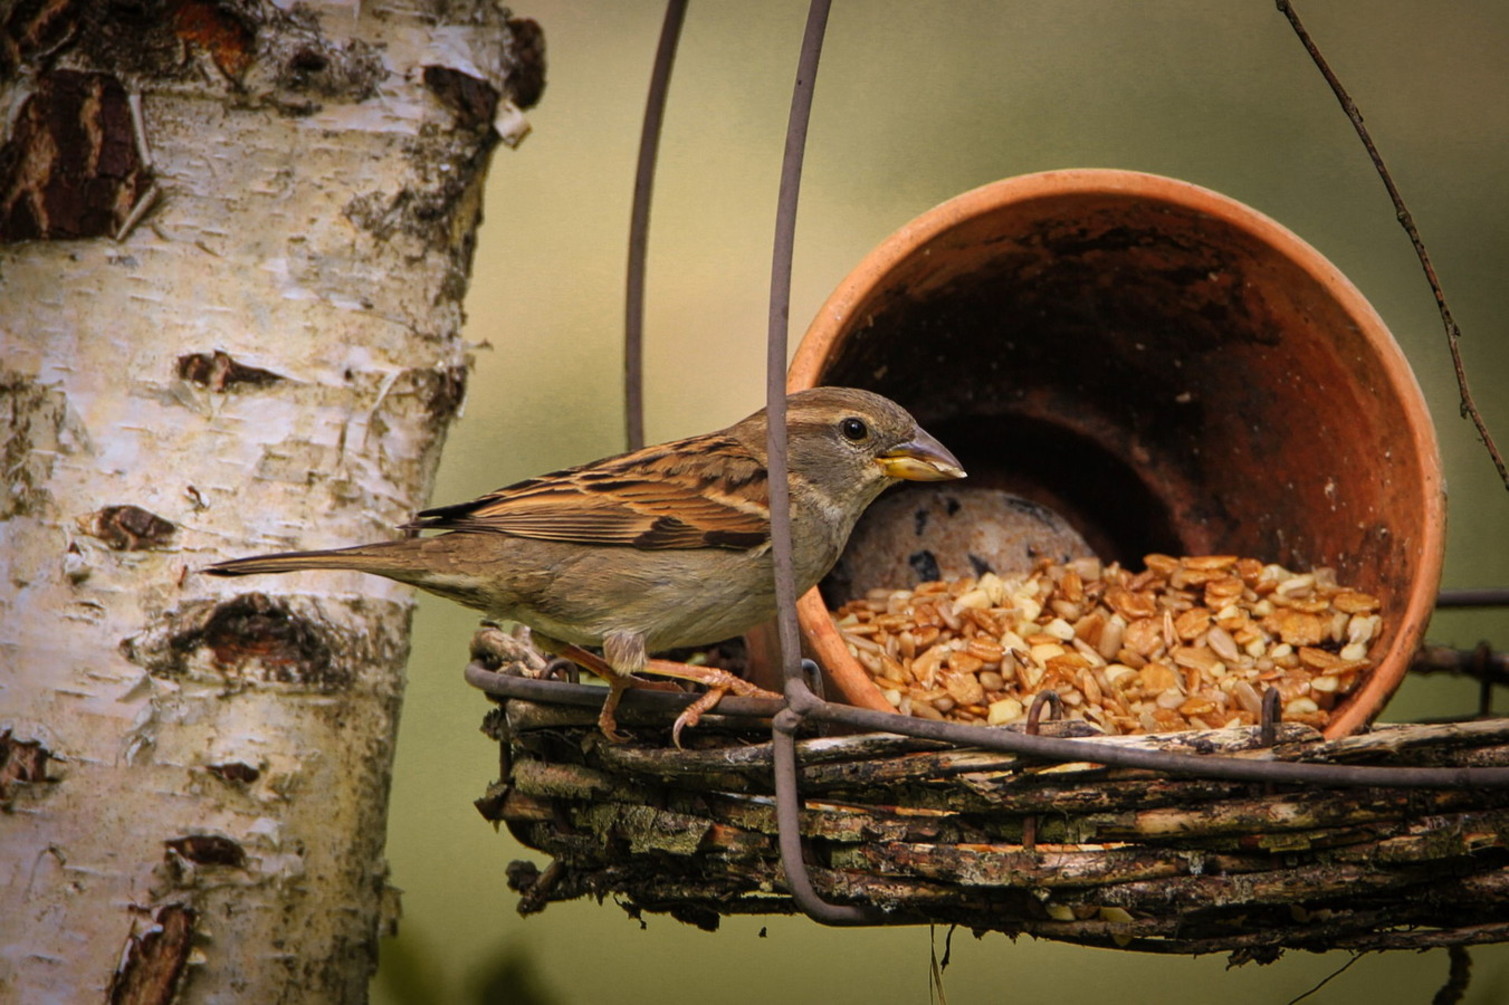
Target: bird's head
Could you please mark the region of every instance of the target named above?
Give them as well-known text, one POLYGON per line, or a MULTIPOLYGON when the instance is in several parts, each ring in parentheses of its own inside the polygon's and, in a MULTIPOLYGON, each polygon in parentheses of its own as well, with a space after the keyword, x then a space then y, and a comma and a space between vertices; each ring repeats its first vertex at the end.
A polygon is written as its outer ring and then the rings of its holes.
MULTIPOLYGON (((788 449, 791 473, 831 498, 853 505, 856 514, 886 487, 900 480, 937 481, 966 477, 956 457, 935 438, 921 428, 908 411, 882 395, 855 388, 821 387, 792 393, 787 400, 788 449)), ((762 436, 766 423, 759 421, 758 432, 762 436)))

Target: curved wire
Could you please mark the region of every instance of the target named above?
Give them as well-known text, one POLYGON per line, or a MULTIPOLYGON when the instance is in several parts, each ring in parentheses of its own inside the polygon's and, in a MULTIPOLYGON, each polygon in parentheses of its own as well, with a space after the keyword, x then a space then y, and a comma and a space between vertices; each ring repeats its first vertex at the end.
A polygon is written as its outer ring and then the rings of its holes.
MULTIPOLYGON (((765 719, 788 710, 801 718, 830 722, 874 732, 938 741, 960 748, 984 749, 1040 759, 1045 762, 1086 762, 1186 776, 1233 781, 1307 785, 1312 787, 1489 788, 1509 787, 1509 767, 1479 766, 1408 767, 1278 759, 1296 756, 1289 753, 1259 758, 1130 747, 1093 737, 1055 737, 999 728, 922 719, 821 701, 802 684, 799 698, 788 705, 768 699, 725 697, 718 705, 717 714, 733 719, 765 719)), ((607 695, 603 687, 499 674, 473 662, 465 670, 466 681, 480 690, 498 697, 597 709, 607 695)), ((692 694, 631 690, 623 697, 624 707, 638 707, 664 716, 667 722, 695 698, 692 694)), ((1343 738, 1323 746, 1344 751, 1351 741, 1343 738)))
POLYGON ((670 77, 687 5, 686 0, 668 0, 649 87, 639 149, 630 222, 625 305, 625 419, 628 450, 644 447, 643 400, 643 331, 644 297, 650 209, 659 142, 670 77))
MULTIPOLYGON (((777 606, 777 652, 789 695, 796 690, 811 695, 801 677, 791 537, 785 411, 785 380, 794 234, 801 173, 816 73, 830 6, 829 0, 812 0, 803 36, 786 135, 775 227, 767 350, 767 465, 769 474, 772 556, 777 606)), ((782 868, 794 901, 814 920, 833 925, 873 923, 882 916, 865 908, 832 904, 822 899, 813 887, 804 862, 800 831, 800 799, 796 787, 794 734, 802 718, 788 709, 776 716, 772 734, 779 845, 782 868)))

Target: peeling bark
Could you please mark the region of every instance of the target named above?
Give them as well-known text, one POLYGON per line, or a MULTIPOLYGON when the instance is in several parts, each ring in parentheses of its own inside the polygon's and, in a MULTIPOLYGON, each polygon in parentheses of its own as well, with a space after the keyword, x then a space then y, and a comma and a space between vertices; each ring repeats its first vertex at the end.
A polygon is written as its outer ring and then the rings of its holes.
POLYGON ((485 171, 496 140, 493 117, 539 74, 539 37, 486 0, 277 4, 264 0, 20 0, 0 17, 0 472, 0 986, 20 1000, 363 1000, 390 892, 381 847, 411 604, 406 588, 358 575, 303 576, 253 585, 198 576, 192 570, 229 555, 380 540, 425 503, 447 425, 461 407, 468 364, 459 330, 485 171))
POLYGON ((177 905, 167 905, 156 912, 149 927, 130 936, 108 990, 107 1000, 113 1005, 165 1005, 176 997, 191 951, 196 915, 193 910, 177 905))

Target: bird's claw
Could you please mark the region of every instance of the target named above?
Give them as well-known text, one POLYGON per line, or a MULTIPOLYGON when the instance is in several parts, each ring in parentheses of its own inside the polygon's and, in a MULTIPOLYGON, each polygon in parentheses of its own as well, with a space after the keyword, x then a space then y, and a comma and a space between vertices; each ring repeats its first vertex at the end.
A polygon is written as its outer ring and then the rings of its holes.
POLYGON ((696 726, 704 713, 716 706, 730 688, 716 685, 701 695, 680 713, 673 724, 671 737, 674 745, 679 749, 684 749, 680 737, 684 728, 696 726))
POLYGON ((632 740, 631 735, 617 731, 616 722, 611 720, 605 721, 600 718, 598 725, 604 737, 613 744, 625 744, 632 740))
MULTIPOLYGON (((695 726, 706 712, 713 708, 730 692, 738 696, 780 700, 780 695, 761 688, 722 669, 651 659, 641 669, 645 673, 703 684, 707 691, 695 699, 675 720, 672 731, 673 742, 679 749, 681 732, 689 726, 695 726)), ((629 687, 657 690, 680 690, 671 681, 653 681, 616 671, 600 657, 574 646, 561 646, 560 655, 602 677, 608 682, 610 691, 599 715, 598 726, 608 740, 615 743, 629 742, 630 737, 617 731, 616 710, 623 693, 629 687)))
POLYGON ((653 659, 646 668, 646 672, 672 673, 682 679, 693 680, 705 686, 708 690, 679 714, 672 727, 672 739, 677 747, 681 748, 680 735, 685 728, 697 725, 703 714, 712 709, 730 692, 741 697, 753 697, 780 700, 781 696, 761 688, 725 670, 708 667, 691 667, 653 659))
POLYGON ((617 744, 628 743, 632 737, 617 730, 616 711, 622 696, 628 685, 626 680, 616 679, 609 681, 609 693, 603 703, 598 719, 598 727, 609 742, 617 744))

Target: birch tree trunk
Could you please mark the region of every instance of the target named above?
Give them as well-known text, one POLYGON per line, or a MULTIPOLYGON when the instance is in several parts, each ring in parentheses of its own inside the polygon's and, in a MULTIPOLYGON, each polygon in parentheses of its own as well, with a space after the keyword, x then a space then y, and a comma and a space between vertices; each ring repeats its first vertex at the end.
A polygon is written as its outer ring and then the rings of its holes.
POLYGON ((495 120, 514 130, 541 86, 539 32, 486 0, 314 0, 295 5, 256 0, 20 0, 0 7, 0 396, 0 809, 0 998, 19 1001, 354 1001, 365 998, 381 920, 394 907, 382 857, 387 793, 412 602, 402 586, 342 573, 233 582, 194 575, 208 560, 266 550, 336 546, 385 538, 426 499, 446 427, 461 403, 466 373, 461 311, 495 120))

